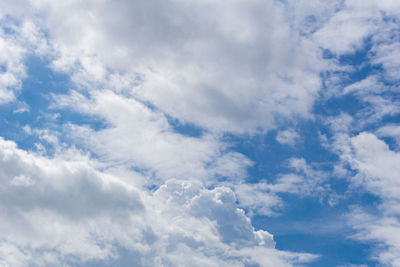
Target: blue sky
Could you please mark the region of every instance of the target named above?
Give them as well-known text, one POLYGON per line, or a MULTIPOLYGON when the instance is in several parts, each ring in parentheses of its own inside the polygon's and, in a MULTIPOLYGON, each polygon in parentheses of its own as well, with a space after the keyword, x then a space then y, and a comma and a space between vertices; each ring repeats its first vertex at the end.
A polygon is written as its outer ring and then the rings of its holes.
POLYGON ((70 1, 65 3, 20 0, 0 3, 0 217, 0 266, 334 266, 339 267, 400 266, 400 124, 400 42, 400 5, 395 1, 352 0, 336 1, 233 1, 221 3, 213 1, 70 1))

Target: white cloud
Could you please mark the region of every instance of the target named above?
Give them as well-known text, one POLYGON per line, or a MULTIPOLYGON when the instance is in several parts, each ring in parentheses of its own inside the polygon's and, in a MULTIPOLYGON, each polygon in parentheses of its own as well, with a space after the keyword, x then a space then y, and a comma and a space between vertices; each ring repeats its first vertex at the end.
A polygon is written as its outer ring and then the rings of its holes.
POLYGON ((382 141, 372 134, 368 133, 362 133, 351 139, 351 143, 354 150, 354 157, 350 164, 356 169, 359 170, 361 174, 356 177, 358 183, 361 184, 371 192, 383 198, 394 199, 398 199, 398 191, 400 188, 400 180, 398 179, 396 174, 400 172, 400 159, 396 152, 390 150, 388 146, 382 141))
POLYGON ((375 123, 385 116, 393 116, 400 113, 399 103, 393 95, 396 95, 399 90, 398 86, 384 84, 388 82, 381 75, 370 75, 364 79, 347 86, 343 88, 342 95, 351 94, 358 96, 356 97, 366 105, 355 114, 358 118, 358 127, 361 128, 365 125, 375 123))
MULTIPOLYGON (((335 143, 343 164, 349 166, 351 170, 356 171, 355 175, 349 176, 354 188, 361 188, 374 195, 380 200, 375 208, 354 207, 348 215, 350 223, 357 232, 352 238, 363 241, 376 242, 381 246, 376 246, 373 257, 383 264, 394 266, 400 266, 400 242, 399 244, 400 222, 398 218, 400 211, 400 199, 398 193, 400 189, 400 181, 398 177, 400 162, 400 153, 390 150, 387 144, 371 133, 363 132, 351 138, 347 136, 347 142, 335 143)), ((342 139, 346 139, 343 134, 342 139)))
MULTIPOLYGON (((39 56, 45 53, 51 53, 46 40, 43 35, 33 22, 28 19, 29 18, 16 22, 11 18, 0 13, 0 104, 8 103, 14 101, 21 89, 23 79, 26 78, 26 72, 25 61, 28 55, 34 53, 39 56)), ((24 112, 28 110, 26 104, 21 102, 15 112, 24 112)))
POLYGON ((279 131, 276 137, 276 139, 279 143, 293 146, 294 145, 299 141, 300 137, 298 133, 295 130, 291 129, 286 129, 288 130, 279 131))
POLYGON ((343 89, 343 94, 346 94, 355 93, 356 95, 365 96, 372 93, 380 93, 386 89, 384 85, 379 81, 380 79, 378 75, 371 75, 366 78, 362 80, 347 86, 343 89))
POLYGON ((388 124, 390 125, 386 125, 380 128, 376 131, 377 136, 382 137, 389 137, 393 139, 396 143, 397 144, 397 148, 400 148, 400 126, 396 124, 388 124))
POLYGON ((283 200, 276 194, 270 190, 271 185, 261 182, 255 184, 243 183, 235 186, 235 192, 237 196, 240 206, 245 208, 249 210, 248 212, 250 216, 257 214, 258 215, 270 216, 278 214, 280 210, 284 205, 283 200))
POLYGON ((400 6, 398 2, 390 0, 382 1, 367 0, 363 1, 359 0, 348 0, 343 2, 343 5, 339 7, 339 11, 331 14, 329 21, 315 33, 315 40, 320 43, 322 47, 330 50, 335 53, 340 54, 352 53, 364 46, 364 42, 367 38, 387 30, 387 27, 393 28, 394 24, 384 18, 394 18, 400 14, 400 6))
POLYGON ((49 41, 58 55, 53 62, 54 68, 72 74, 73 79, 87 89, 99 86, 120 90, 122 85, 124 91, 154 105, 159 109, 180 120, 193 123, 216 132, 254 133, 275 127, 277 117, 303 116, 310 117, 310 110, 321 84, 319 74, 323 65, 318 48, 304 36, 299 35, 286 20, 285 7, 273 1, 232 1, 228 5, 207 1, 174 1, 168 2, 150 1, 145 4, 138 1, 123 1, 111 4, 107 1, 67 2, 42 1, 33 3, 34 9, 42 15, 38 23, 48 34, 49 41))
MULTIPOLYGON (((384 27, 381 27, 380 31, 373 35, 372 39, 375 45, 372 48, 372 53, 371 57, 372 63, 383 67, 384 72, 383 72, 385 79, 391 82, 397 83, 399 81, 400 65, 400 60, 398 55, 400 51, 400 47, 399 43, 400 39, 398 32, 400 28, 396 20, 396 19, 387 19, 387 21, 384 25, 384 27)), ((397 2, 396 6, 390 7, 390 9, 386 10, 387 14, 392 14, 395 18, 400 15, 400 6, 397 2)))
MULTIPOLYGON (((56 96, 54 108, 67 108, 74 109, 79 112, 99 117, 105 121, 108 127, 97 131, 85 126, 67 125, 65 129, 66 133, 76 144, 80 144, 99 157, 106 166, 121 165, 131 168, 136 168, 153 173, 156 179, 167 180, 172 178, 183 179, 190 178, 204 180, 212 180, 216 177, 223 177, 236 180, 246 177, 246 168, 252 164, 246 157, 239 153, 226 151, 227 144, 223 143, 216 137, 209 134, 198 137, 191 137, 175 132, 165 115, 157 110, 153 110, 142 103, 133 98, 126 98, 111 91, 92 91, 92 98, 89 99, 76 92, 63 96, 56 96)), ((150 180, 146 183, 155 182, 150 180)))
POLYGON ((14 36, 9 34, 5 33, 3 28, 0 28, 0 105, 15 100, 15 92, 19 91, 21 86, 21 80, 25 75, 25 67, 23 63, 23 57, 26 52, 21 43, 18 43, 14 36))
POLYGON ((19 102, 16 105, 16 107, 13 111, 13 113, 20 113, 29 112, 29 105, 28 105, 24 102, 19 102))
POLYGON ((335 54, 337 58, 346 54, 353 55, 357 51, 367 52, 365 60, 345 72, 336 73, 332 70, 330 83, 326 83, 331 95, 354 94, 358 99, 366 104, 356 115, 359 122, 358 126, 361 130, 365 125, 378 122, 385 116, 393 116, 400 113, 399 104, 393 96, 398 94, 398 88, 397 83, 400 71, 399 51, 399 38, 398 34, 399 28, 397 19, 400 14, 400 6, 398 1, 348 0, 342 1, 343 5, 338 6, 338 12, 330 13, 328 21, 320 22, 324 25, 317 29, 313 37, 322 47, 329 50, 335 54), (383 68, 382 72, 374 72, 369 76, 342 89, 344 81, 350 77, 345 75, 355 72, 369 66, 376 68, 383 68))
POLYGON ((10 185, 23 186, 30 186, 34 184, 34 182, 30 177, 25 175, 26 174, 22 174, 15 176, 10 183, 12 184, 10 185))
POLYGON ((92 166, 92 162, 86 157, 67 160, 56 157, 51 159, 17 149, 15 143, 0 139, 0 163, 1 195, 0 208, 2 212, 0 216, 0 263, 5 266, 26 266, 34 262, 41 266, 69 264, 76 266, 92 260, 111 261, 120 256, 118 248, 125 248, 138 255, 137 261, 139 266, 176 266, 180 264, 187 264, 188 256, 199 266, 244 266, 244 264, 258 264, 262 266, 288 266, 295 263, 308 262, 316 257, 312 255, 284 252, 274 249, 274 242, 271 234, 263 230, 255 230, 242 210, 237 208, 235 195, 231 189, 221 186, 211 190, 204 188, 200 182, 169 180, 153 193, 136 188, 111 175, 97 171, 92 166), (268 262, 263 258, 263 254, 268 256, 268 262))
POLYGON ((263 181, 256 183, 239 183, 233 186, 241 207, 245 207, 248 211, 250 216, 255 215, 261 215, 270 216, 279 214, 285 205, 284 201, 279 196, 281 193, 298 195, 299 197, 316 196, 322 200, 326 198, 331 205, 335 204, 336 198, 337 196, 331 193, 326 173, 310 165, 302 158, 292 158, 288 160, 289 173, 278 174, 274 182, 270 183, 263 181))
MULTIPOLYGON (((15 143, 0 139, 0 165, 1 195, 0 208, 2 212, 0 223, 2 248, 0 258, 6 266, 18 260, 14 266, 22 266, 41 258, 45 254, 50 254, 59 259, 72 257, 78 260, 84 260, 107 257, 111 253, 110 246, 100 244, 104 242, 110 242, 118 237, 111 232, 116 226, 121 232, 124 223, 132 223, 132 219, 128 214, 137 215, 143 212, 143 205, 137 190, 108 175, 97 172, 84 161, 77 161, 67 162, 60 159, 48 159, 17 149, 15 143), (23 254, 22 258, 17 255, 23 254)), ((38 263, 52 264, 44 259, 38 263)))
POLYGON ((316 40, 325 48, 329 49, 335 53, 341 54, 352 53, 363 47, 365 38, 372 34, 377 27, 376 24, 380 17, 378 10, 366 9, 364 12, 356 6, 352 6, 344 9, 333 16, 329 22, 320 29, 318 31, 315 35, 316 40))

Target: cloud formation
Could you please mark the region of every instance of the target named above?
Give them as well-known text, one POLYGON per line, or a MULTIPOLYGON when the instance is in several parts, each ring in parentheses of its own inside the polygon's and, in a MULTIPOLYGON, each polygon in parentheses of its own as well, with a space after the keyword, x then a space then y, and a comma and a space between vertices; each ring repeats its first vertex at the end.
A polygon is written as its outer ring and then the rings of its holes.
POLYGON ((237 208, 235 193, 227 187, 217 187, 211 190, 205 189, 200 182, 172 180, 168 181, 153 193, 143 191, 125 183, 114 176, 96 171, 91 165, 89 159, 81 157, 69 160, 58 158, 50 159, 18 149, 15 143, 1 139, 0 161, 1 193, 1 230, 0 262, 5 266, 25 266, 35 262, 39 265, 55 265, 64 264, 79 265, 95 260, 109 260, 119 256, 119 248, 128 249, 137 254, 138 260, 137 264, 144 266, 176 266, 195 259, 198 266, 241 266, 245 263, 251 264, 256 263, 266 266, 287 266, 288 262, 300 262, 314 259, 312 255, 282 252, 275 250, 272 235, 263 230, 255 230, 242 210, 237 208), (258 253, 269 255, 269 261, 265 262, 259 257, 258 253))
POLYGON ((399 127, 396 119, 400 113, 398 87, 400 63, 399 26, 400 4, 392 0, 296 1, 231 0, 227 2, 170 0, 132 1, 125 0, 49 1, 18 0, 0 2, 0 93, 1 123, 8 126, 15 118, 18 131, 0 139, 0 265, 9 266, 82 266, 93 264, 111 266, 118 261, 140 266, 290 266, 304 264, 317 259, 318 255, 278 250, 267 224, 256 228, 251 221, 263 216, 278 216, 289 199, 316 199, 323 205, 335 206, 339 200, 349 201, 351 192, 371 194, 379 200, 374 215, 367 205, 347 205, 354 240, 383 244, 387 250, 374 250, 374 259, 383 264, 399 266, 398 219, 399 127), (53 90, 54 81, 45 83, 31 74, 28 64, 33 58, 46 68, 47 78, 56 73, 67 79, 62 89, 53 90), (29 78, 41 85, 33 89, 27 85, 29 78), (253 142, 255 149, 249 152, 246 145, 253 142), (40 101, 34 97, 35 93, 47 101, 40 101))

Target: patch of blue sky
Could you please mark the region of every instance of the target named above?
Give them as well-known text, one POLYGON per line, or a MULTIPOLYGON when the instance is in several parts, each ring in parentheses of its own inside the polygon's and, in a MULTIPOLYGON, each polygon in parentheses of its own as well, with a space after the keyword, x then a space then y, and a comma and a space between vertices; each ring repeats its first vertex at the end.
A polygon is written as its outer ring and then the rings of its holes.
MULTIPOLYGON (((67 109, 50 109, 51 99, 51 94, 65 94, 75 87, 66 74, 53 71, 49 66, 49 60, 35 56, 31 56, 26 59, 27 77, 23 80, 21 92, 17 96, 17 101, 15 102, 0 106, 0 122, 4 126, 0 128, 0 135, 7 139, 14 140, 21 148, 29 150, 35 148, 34 144, 40 141, 37 136, 27 134, 22 128, 27 125, 32 129, 48 129, 58 131, 62 131, 61 126, 67 123, 72 123, 78 125, 88 125, 93 129, 97 130, 105 127, 105 123, 100 118, 83 114, 67 109), (18 111, 18 106, 22 104, 26 107, 25 111, 18 111)), ((45 142, 41 142, 51 152, 51 146, 45 142)), ((69 142, 66 138, 65 142, 69 142)))
MULTIPOLYGON (((362 80, 370 76, 375 75, 378 79, 379 84, 374 86, 383 86, 388 87, 378 93, 368 95, 371 96, 378 96, 390 101, 393 105, 400 105, 400 92, 398 83, 396 81, 385 79, 384 74, 384 70, 382 66, 378 64, 372 64, 371 59, 374 55, 371 38, 366 38, 363 49, 359 50, 352 54, 349 54, 339 57, 340 64, 355 67, 354 70, 346 74, 347 75, 346 79, 340 81, 343 89, 346 86, 362 80)), ((320 101, 315 104, 315 113, 324 116, 330 116, 339 115, 340 112, 348 113, 358 120, 363 120, 366 115, 371 114, 371 109, 373 109, 373 104, 364 102, 355 92, 353 94, 341 95, 332 98, 327 101, 320 101)), ((388 113, 381 117, 377 121, 373 121, 364 125, 363 129, 356 129, 359 131, 366 131, 373 132, 375 131, 384 125, 391 124, 397 124, 400 120, 400 115, 397 111, 393 113, 388 113)), ((387 142, 391 149, 395 148, 393 139, 387 138, 382 138, 387 142)), ((354 135, 356 132, 352 131, 354 135)))
POLYGON ((224 139, 231 144, 230 149, 243 154, 255 163, 248 170, 249 174, 249 178, 248 182, 258 182, 265 179, 270 182, 274 181, 277 174, 284 173, 292 170, 288 169, 288 160, 291 158, 303 158, 308 162, 316 163, 324 168, 330 168, 332 163, 337 161, 337 156, 324 148, 321 144, 320 134, 327 131, 327 126, 315 120, 298 120, 295 125, 288 124, 276 130, 270 131, 266 134, 260 134, 248 137, 228 135, 224 139), (298 140, 292 145, 279 143, 276 139, 278 132, 287 129, 294 129, 299 136, 298 140))
POLYGON ((308 196, 302 196, 283 193, 279 195, 284 202, 284 207, 278 210, 278 216, 257 216, 253 217, 252 222, 256 229, 266 229, 273 234, 278 249, 314 253, 321 256, 318 260, 308 266, 334 266, 346 263, 359 264, 365 264, 369 254, 372 244, 361 244, 349 239, 350 235, 354 234, 346 223, 346 219, 344 216, 352 205, 368 206, 380 200, 370 194, 362 192, 354 192, 351 194, 344 194, 348 187, 348 182, 343 179, 330 179, 330 183, 331 187, 336 193, 344 195, 345 199, 339 199, 338 203, 332 206, 326 201, 314 195, 308 196))
MULTIPOLYGON (((379 136, 379 139, 383 140, 388 146, 390 150, 398 152, 400 151, 400 145, 396 139, 390 136, 379 136)), ((400 120, 400 116, 398 116, 397 122, 399 122, 400 120)))
POLYGON ((336 59, 341 66, 347 66, 352 68, 352 71, 336 71, 330 72, 330 71, 322 73, 321 76, 324 82, 324 78, 340 73, 344 74, 340 80, 341 86, 344 87, 353 83, 361 80, 372 74, 381 73, 383 68, 379 65, 373 64, 371 62, 371 56, 373 53, 373 44, 370 36, 364 40, 363 48, 355 50, 353 53, 349 53, 342 55, 338 56, 328 50, 323 50, 323 59, 336 59))
POLYGON ((254 165, 248 169, 249 178, 247 182, 257 182, 266 179, 270 182, 276 174, 286 169, 285 167, 287 159, 293 156, 294 149, 280 144, 275 140, 276 133, 275 131, 271 131, 264 135, 259 134, 252 136, 242 137, 244 136, 226 135, 224 141, 230 144, 230 150, 241 153, 254 162, 254 165))
POLYGON ((355 114, 359 111, 367 107, 369 105, 362 101, 354 95, 349 94, 330 98, 325 100, 319 100, 315 102, 314 109, 314 113, 321 118, 326 119, 326 117, 332 117, 341 115, 342 113, 355 114))
POLYGON ((337 266, 345 264, 367 264, 371 266, 375 265, 374 262, 368 259, 373 244, 362 244, 348 237, 355 233, 347 226, 345 214, 347 213, 349 205, 359 202, 359 198, 355 197, 340 203, 334 206, 324 205, 316 198, 311 197, 299 198, 293 195, 288 195, 284 197, 286 204, 280 216, 272 217, 256 216, 253 220, 253 224, 256 229, 263 228, 268 225, 268 231, 272 233, 276 242, 278 249, 313 253, 321 256, 316 260, 306 266, 337 266))
MULTIPOLYGON (((363 128, 363 131, 367 131, 372 132, 376 131, 376 130, 385 125, 395 124, 399 124, 400 120, 400 113, 395 113, 397 114, 388 114, 379 119, 380 120, 376 123, 368 124, 363 128)), ((400 102, 398 102, 399 107, 400 106, 400 102)))
POLYGON ((15 26, 21 25, 20 24, 20 22, 14 17, 7 14, 0 18, 0 23, 1 29, 5 34, 9 34, 11 35, 16 33, 14 25, 15 26))
MULTIPOLYGON (((343 200, 336 206, 330 206, 326 200, 321 201, 318 196, 302 196, 287 194, 278 195, 283 199, 285 205, 278 216, 254 216, 253 225, 258 229, 266 229, 274 234, 278 249, 302 252, 309 252, 321 255, 321 258, 309 266, 333 266, 346 263, 365 263, 365 259, 368 254, 367 245, 362 245, 347 239, 349 228, 346 228, 345 223, 337 220, 347 211, 347 206, 358 202, 357 198, 343 200), (315 227, 326 228, 326 224, 340 224, 342 233, 335 232, 336 229, 315 229, 315 227), (302 227, 292 227, 298 224, 302 227)), ((241 152, 255 162, 254 166, 249 169, 249 182, 254 183, 265 180, 272 184, 279 174, 296 172, 288 166, 288 159, 294 157, 304 158, 308 162, 314 164, 318 170, 332 172, 333 164, 339 159, 334 154, 322 147, 319 135, 321 128, 327 127, 321 122, 305 120, 296 124, 296 130, 300 136, 300 140, 297 145, 291 146, 278 143, 275 139, 277 131, 272 131, 265 135, 260 135, 245 139, 231 140, 236 143, 233 150, 241 152)), ((348 183, 345 179, 337 179, 333 177, 328 177, 330 186, 335 193, 342 194, 347 191, 348 183)))
POLYGON ((120 247, 118 250, 115 258, 110 258, 106 260, 90 261, 84 263, 84 264, 79 265, 77 266, 86 267, 115 267, 136 266, 143 266, 142 262, 142 258, 140 253, 120 247))
POLYGON ((166 114, 167 115, 165 115, 167 119, 169 124, 175 132, 185 136, 197 138, 201 137, 204 133, 206 131, 202 128, 192 123, 189 123, 181 121, 170 116, 166 114))

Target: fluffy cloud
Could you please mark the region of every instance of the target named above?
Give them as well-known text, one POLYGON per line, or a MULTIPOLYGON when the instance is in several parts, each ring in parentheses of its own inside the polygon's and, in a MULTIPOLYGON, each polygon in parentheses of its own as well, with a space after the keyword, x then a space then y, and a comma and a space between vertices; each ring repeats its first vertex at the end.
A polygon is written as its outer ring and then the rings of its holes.
POLYGON ((229 131, 239 133, 250 133, 275 127, 277 117, 310 116, 310 110, 321 84, 319 73, 323 66, 319 48, 288 24, 284 5, 273 1, 231 1, 229 5, 206 1, 185 2, 176 0, 167 2, 152 1, 144 3, 137 1, 100 2, 96 1, 58 3, 51 1, 39 1, 33 3, 32 13, 41 15, 37 22, 48 35, 56 56, 53 62, 54 68, 71 74, 74 80, 89 90, 95 86, 107 86, 112 89, 120 89, 155 106, 164 112, 184 122, 190 122, 217 132, 229 131))
POLYGON ((314 256, 306 254, 295 254, 275 250, 272 235, 262 230, 255 231, 242 209, 237 209, 235 193, 227 187, 217 187, 211 190, 205 189, 200 182, 170 180, 153 193, 138 189, 109 174, 94 170, 89 159, 77 155, 69 160, 58 158, 50 159, 17 149, 15 143, 1 139, 0 146, 1 209, 0 262, 5 266, 24 266, 36 262, 37 266, 67 264, 78 265, 95 260, 104 260, 105 264, 119 257, 119 248, 125 248, 138 255, 138 266, 174 266, 187 263, 188 257, 199 266, 242 266, 246 263, 264 266, 286 266, 291 262, 300 262, 312 260, 314 256), (266 262, 252 249, 269 256, 266 262))
POLYGON ((106 123, 107 127, 96 131, 89 127, 70 124, 65 126, 64 130, 69 139, 72 139, 74 144, 79 144, 92 152, 108 167, 117 165, 139 169, 152 175, 157 179, 143 182, 150 183, 159 180, 165 180, 173 178, 182 179, 192 178, 206 181, 221 177, 237 180, 246 177, 246 167, 251 166, 251 161, 240 153, 227 151, 228 144, 221 142, 217 137, 207 134, 197 137, 191 137, 174 131, 165 114, 149 107, 135 99, 123 97, 112 91, 101 90, 103 91, 93 91, 91 99, 85 97, 77 92, 73 92, 69 95, 59 95, 54 97, 53 108, 62 109, 68 108, 78 112, 98 117, 106 123))
MULTIPOLYGON (((97 258, 105 258, 111 253, 110 246, 104 243, 110 242, 116 238, 115 233, 123 230, 123 225, 132 223, 131 215, 138 215, 143 212, 144 208, 137 190, 108 175, 97 172, 86 163, 82 157, 79 161, 66 162, 60 159, 50 159, 42 157, 17 149, 15 143, 1 139, 0 165, 1 191, 1 244, 0 261, 6 266, 22 266, 38 260, 38 265, 57 264, 52 260, 61 260, 59 254, 67 259, 87 260, 97 258)), ((135 235, 132 228, 128 234, 135 235)))

